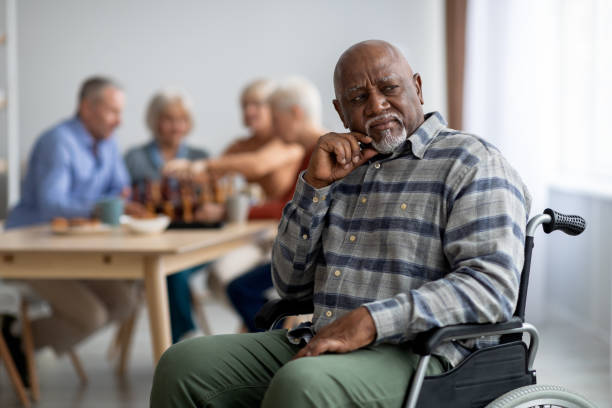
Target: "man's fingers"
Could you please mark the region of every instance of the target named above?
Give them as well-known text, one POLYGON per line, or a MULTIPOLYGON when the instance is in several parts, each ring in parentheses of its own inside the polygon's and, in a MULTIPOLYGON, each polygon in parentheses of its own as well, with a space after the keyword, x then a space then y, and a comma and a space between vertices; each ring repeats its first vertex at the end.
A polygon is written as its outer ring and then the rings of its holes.
POLYGON ((333 152, 336 158, 337 163, 343 166, 346 162, 345 154, 343 146, 335 142, 333 152))
POLYGON ((343 167, 348 169, 351 166, 352 162, 353 154, 351 144, 348 138, 344 138, 342 141, 343 149, 344 147, 345 157, 345 162, 343 167))
POLYGON ((296 354, 292 359, 293 360, 300 358, 305 357, 308 350, 308 345, 306 346, 300 350, 296 354))
POLYGON ((294 360, 299 358, 306 357, 313 357, 321 355, 328 353, 339 352, 346 352, 346 349, 343 349, 343 343, 338 340, 330 338, 319 339, 313 338, 309 343, 296 354, 293 358, 294 360))
POLYGON ((315 342, 309 351, 308 355, 313 357, 324 354, 331 351, 335 351, 337 349, 334 346, 335 341, 331 339, 322 339, 315 342))
POLYGON ((352 165, 353 165, 358 161, 361 154, 360 149, 359 143, 358 143, 357 139, 350 134, 345 134, 343 138, 343 142, 345 147, 346 157, 346 163, 344 167, 348 169, 352 165))
POLYGON ((294 359, 305 357, 311 357, 319 355, 325 352, 318 346, 321 342, 313 338, 310 342, 297 353, 293 358, 294 359))
POLYGON ((367 144, 371 143, 374 140, 369 136, 361 133, 355 132, 348 133, 356 138, 359 142, 367 144))
POLYGON ((378 154, 379 153, 375 150, 370 148, 368 148, 361 151, 361 155, 358 161, 355 163, 355 167, 359 167, 360 166, 378 154))

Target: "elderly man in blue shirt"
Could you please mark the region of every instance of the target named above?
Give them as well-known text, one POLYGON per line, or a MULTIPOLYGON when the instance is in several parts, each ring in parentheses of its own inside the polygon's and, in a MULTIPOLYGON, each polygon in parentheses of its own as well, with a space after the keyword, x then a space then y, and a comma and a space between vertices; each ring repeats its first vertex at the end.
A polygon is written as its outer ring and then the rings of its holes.
MULTIPOLYGON (((120 125, 125 96, 119 85, 107 78, 93 77, 84 82, 80 90, 77 114, 43 133, 36 143, 31 154, 26 177, 22 185, 21 200, 9 214, 5 225, 7 229, 49 222, 55 217, 90 217, 98 201, 128 193, 130 181, 113 132, 120 125)), ((36 320, 31 324, 36 348, 50 346, 59 354, 69 350, 82 340, 111 321, 119 321, 128 316, 135 306, 134 284, 122 281, 33 280, 28 282, 33 289, 51 305, 52 316, 36 320)), ((126 211, 137 212, 138 206, 131 203, 126 205, 126 211)))

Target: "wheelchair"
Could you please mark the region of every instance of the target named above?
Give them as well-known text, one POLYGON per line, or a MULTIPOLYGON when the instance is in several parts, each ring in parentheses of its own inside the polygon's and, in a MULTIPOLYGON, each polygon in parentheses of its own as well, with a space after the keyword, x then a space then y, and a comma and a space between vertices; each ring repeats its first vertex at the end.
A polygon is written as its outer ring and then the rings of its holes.
MULTIPOLYGON (((436 328, 419 334, 412 342, 412 349, 420 358, 405 397, 404 408, 423 408, 476 408, 480 407, 495 408, 557 407, 564 408, 591 408, 595 406, 583 397, 558 386, 536 384, 536 372, 533 366, 539 342, 539 335, 536 327, 524 321, 532 251, 534 246, 534 234, 541 224, 546 234, 559 229, 569 235, 578 235, 583 232, 586 226, 585 220, 579 216, 562 214, 551 209, 546 209, 543 214, 536 215, 528 222, 526 230, 524 265, 521 276, 517 305, 512 319, 503 323, 489 324, 463 324, 436 328), (433 350, 443 342, 478 338, 485 336, 501 336, 498 345, 476 350, 451 370, 435 376, 426 376, 426 370, 433 350), (529 338, 528 344, 522 340, 525 333, 529 338)), ((296 300, 275 299, 265 304, 256 316, 256 327, 267 329, 275 327, 284 317, 312 313, 314 308, 312 299, 296 300)))

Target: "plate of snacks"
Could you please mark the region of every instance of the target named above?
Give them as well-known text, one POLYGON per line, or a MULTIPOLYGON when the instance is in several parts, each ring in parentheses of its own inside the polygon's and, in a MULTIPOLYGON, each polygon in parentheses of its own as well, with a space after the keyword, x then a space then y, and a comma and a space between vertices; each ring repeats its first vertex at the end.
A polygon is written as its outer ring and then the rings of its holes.
POLYGON ((159 234, 168 228, 171 220, 168 216, 161 214, 147 214, 136 217, 136 216, 123 215, 121 218, 121 222, 131 233, 148 235, 151 234, 159 234))
POLYGON ((51 225, 51 231, 56 234, 65 235, 79 235, 102 234, 112 232, 113 228, 109 225, 101 223, 99 219, 75 218, 69 218, 57 217, 52 220, 51 225))

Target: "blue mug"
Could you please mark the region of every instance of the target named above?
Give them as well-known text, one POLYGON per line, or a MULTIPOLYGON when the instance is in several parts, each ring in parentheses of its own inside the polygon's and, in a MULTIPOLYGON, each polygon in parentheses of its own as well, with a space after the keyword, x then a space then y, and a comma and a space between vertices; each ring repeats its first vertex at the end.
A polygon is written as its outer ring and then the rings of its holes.
POLYGON ((109 225, 116 226, 120 224, 120 218, 124 211, 124 199, 120 197, 110 197, 97 202, 95 208, 95 215, 99 218, 101 222, 109 225))

